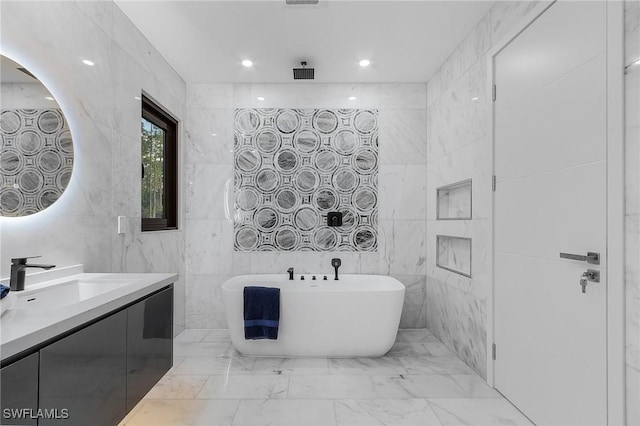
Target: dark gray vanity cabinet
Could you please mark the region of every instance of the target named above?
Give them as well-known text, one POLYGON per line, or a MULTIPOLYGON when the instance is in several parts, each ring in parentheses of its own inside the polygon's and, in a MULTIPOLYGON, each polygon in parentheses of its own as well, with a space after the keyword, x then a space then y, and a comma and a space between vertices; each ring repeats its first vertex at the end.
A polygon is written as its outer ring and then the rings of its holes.
POLYGON ((40 418, 39 425, 50 425, 107 426, 116 425, 126 414, 126 355, 127 311, 123 310, 98 321, 41 349, 40 354, 40 362, 39 409, 68 409, 68 419, 40 418))
POLYGON ((0 425, 37 425, 38 391, 38 358, 39 354, 37 352, 4 367, 0 371, 0 386, 2 415, 0 417, 0 425))
POLYGON ((127 324, 127 411, 131 410, 171 367, 172 363, 173 342, 172 338, 173 320, 172 316, 173 306, 173 293, 171 288, 161 291, 131 306, 127 310, 128 319, 127 324))

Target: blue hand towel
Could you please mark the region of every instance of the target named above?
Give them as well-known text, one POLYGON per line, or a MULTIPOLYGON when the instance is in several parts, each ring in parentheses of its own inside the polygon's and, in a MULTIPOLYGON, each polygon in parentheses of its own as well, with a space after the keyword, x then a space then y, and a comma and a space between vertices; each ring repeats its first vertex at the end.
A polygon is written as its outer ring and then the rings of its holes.
POLYGON ((0 299, 2 299, 9 294, 11 288, 3 285, 0 285, 0 299))
POLYGON ((245 287, 243 292, 244 298, 244 321, 245 339, 250 340, 267 339, 276 340, 278 335, 280 308, 280 288, 256 287, 245 287))

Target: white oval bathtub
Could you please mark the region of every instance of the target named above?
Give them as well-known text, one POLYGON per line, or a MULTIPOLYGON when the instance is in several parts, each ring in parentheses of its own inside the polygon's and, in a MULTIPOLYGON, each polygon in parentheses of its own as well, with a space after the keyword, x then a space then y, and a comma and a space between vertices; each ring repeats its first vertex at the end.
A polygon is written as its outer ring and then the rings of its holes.
POLYGON ((222 285, 222 291, 228 327, 233 345, 241 353, 248 356, 311 357, 371 357, 382 356, 394 345, 403 305, 405 289, 403 284, 391 277, 374 275, 341 275, 339 281, 310 280, 311 276, 307 274, 302 282, 297 274, 294 281, 288 280, 287 274, 277 275, 244 275, 231 278, 222 285), (280 287, 280 319, 278 340, 244 340, 243 292, 244 286, 280 287))

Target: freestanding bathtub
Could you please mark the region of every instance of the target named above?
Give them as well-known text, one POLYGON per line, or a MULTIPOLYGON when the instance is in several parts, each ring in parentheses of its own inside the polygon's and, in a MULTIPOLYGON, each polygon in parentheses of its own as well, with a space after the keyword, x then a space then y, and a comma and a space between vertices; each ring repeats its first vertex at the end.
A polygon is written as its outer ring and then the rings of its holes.
POLYGON ((332 276, 325 282, 319 274, 319 280, 311 281, 311 274, 305 274, 305 281, 297 274, 294 280, 289 280, 287 274, 277 275, 244 275, 231 278, 222 285, 222 291, 227 321, 232 343, 240 353, 249 356, 308 357, 370 357, 383 356, 394 344, 402 311, 405 289, 403 284, 391 277, 374 275, 341 275, 339 281, 334 281, 332 276), (280 287, 280 319, 278 340, 244 340, 243 291, 245 286, 280 287))

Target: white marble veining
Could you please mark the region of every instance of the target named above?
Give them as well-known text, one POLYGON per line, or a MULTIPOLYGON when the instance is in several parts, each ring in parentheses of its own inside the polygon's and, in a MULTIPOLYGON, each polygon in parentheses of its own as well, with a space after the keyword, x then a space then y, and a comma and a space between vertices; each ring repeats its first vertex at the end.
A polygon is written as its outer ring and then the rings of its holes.
MULTIPOLYGON (((177 357, 174 361, 174 367, 119 425, 123 426, 150 425, 292 425, 407 426, 457 424, 529 424, 519 412, 452 353, 440 356, 431 355, 423 345, 443 345, 426 329, 400 331, 393 351, 381 358, 325 359, 252 358, 230 353, 224 356, 177 357), (406 345, 414 345, 411 351, 406 351, 406 345)), ((208 353, 211 347, 209 339, 219 344, 230 344, 227 330, 187 330, 175 339, 175 352, 208 353)))

